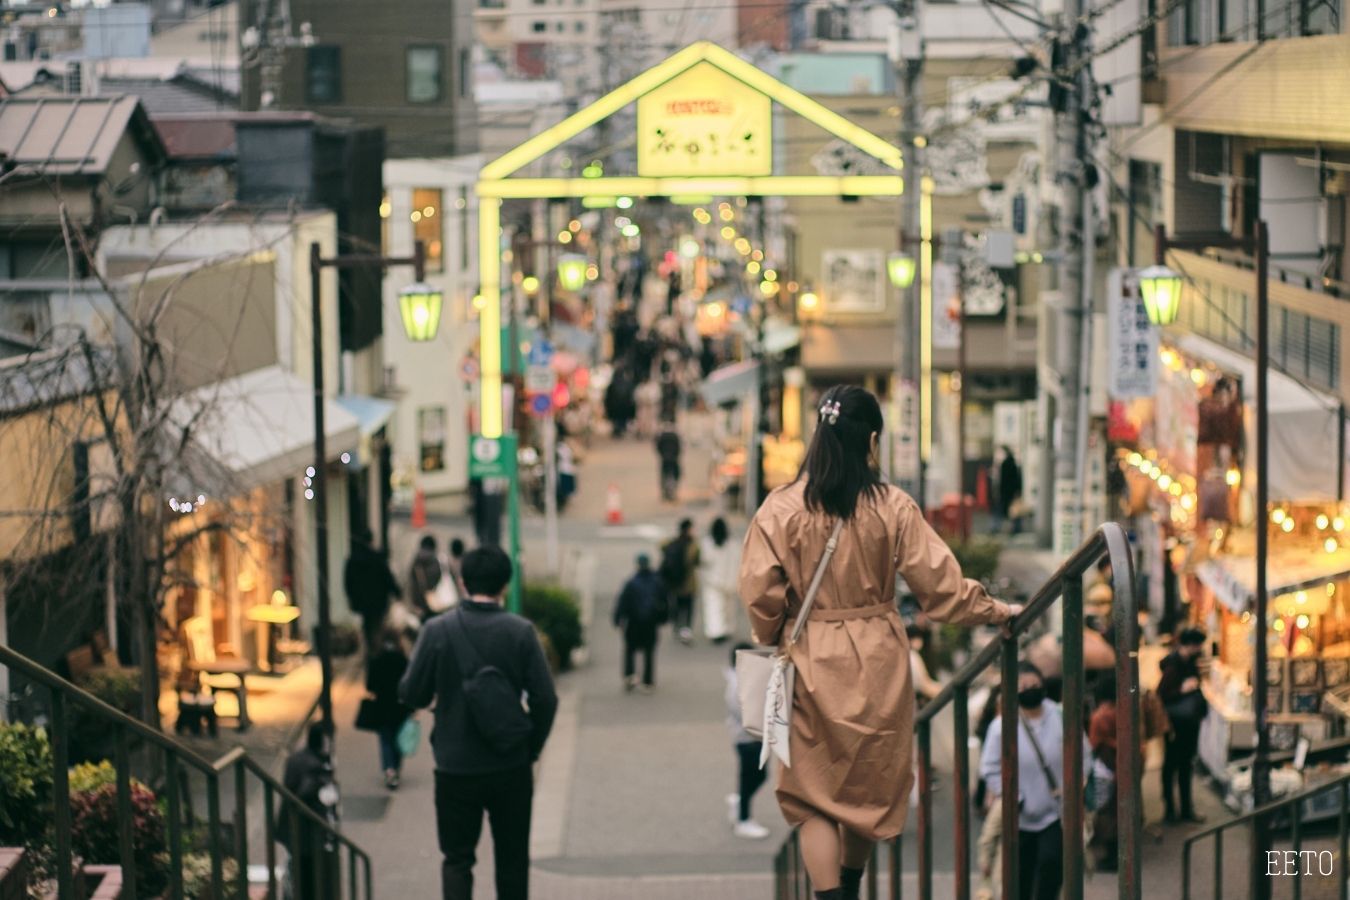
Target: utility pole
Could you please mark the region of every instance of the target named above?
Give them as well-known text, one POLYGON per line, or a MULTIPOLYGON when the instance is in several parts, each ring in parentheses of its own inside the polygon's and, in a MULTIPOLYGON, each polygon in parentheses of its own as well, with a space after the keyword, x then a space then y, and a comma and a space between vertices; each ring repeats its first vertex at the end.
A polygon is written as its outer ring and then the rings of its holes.
MULTIPOLYGON (((898 92, 900 111, 900 145, 903 156, 905 186, 900 198, 898 239, 897 248, 902 253, 911 245, 917 248, 921 227, 920 197, 926 141, 920 133, 922 122, 921 84, 924 50, 919 16, 920 0, 902 0, 895 7, 896 21, 890 50, 898 92)), ((920 401, 920 294, 924 274, 919 271, 908 289, 900 289, 894 336, 894 357, 897 367, 891 388, 894 401, 892 415, 893 423, 900 418, 900 410, 907 405, 914 410, 920 401)), ((924 464, 919 433, 925 411, 920 409, 914 420, 916 432, 908 443, 910 460, 892 460, 902 487, 924 507, 924 464)), ((916 253, 916 265, 922 265, 922 254, 916 253)))
POLYGON ((1085 424, 1080 412, 1087 402, 1088 368, 1082 354, 1086 322, 1091 312, 1090 286, 1085 279, 1085 265, 1093 241, 1085 229, 1089 222, 1091 200, 1085 188, 1088 161, 1086 120, 1090 67, 1085 64, 1087 28, 1081 22, 1083 0, 1064 0, 1063 21, 1070 31, 1062 36, 1062 68, 1052 72, 1052 97, 1058 94, 1061 99, 1055 109, 1056 177, 1061 195, 1059 285, 1063 305, 1059 314, 1064 318, 1058 331, 1057 362, 1061 383, 1057 422, 1058 445, 1049 448, 1054 455, 1053 549, 1062 555, 1073 551, 1082 541, 1081 466, 1085 424))

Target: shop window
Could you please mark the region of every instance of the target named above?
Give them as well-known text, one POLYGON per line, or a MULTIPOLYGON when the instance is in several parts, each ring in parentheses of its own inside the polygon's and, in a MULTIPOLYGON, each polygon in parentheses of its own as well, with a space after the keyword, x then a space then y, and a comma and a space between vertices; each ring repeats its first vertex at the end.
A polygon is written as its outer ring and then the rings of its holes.
POLYGON ((532 31, 535 33, 542 33, 547 30, 547 26, 545 22, 539 21, 532 22, 532 31))
POLYGON ((409 103, 427 103, 440 101, 442 92, 442 52, 440 47, 430 46, 409 47, 406 52, 406 95, 409 103))
POLYGON ((331 104, 340 103, 342 99, 341 78, 341 55, 340 48, 336 46, 315 46, 306 49, 306 97, 309 102, 319 104, 331 104))
POLYGON ((422 188, 414 188, 412 192, 412 209, 410 217, 413 224, 414 240, 422 242, 425 250, 426 268, 427 272, 440 272, 444 271, 443 248, 443 226, 444 212, 442 208, 443 193, 440 189, 422 188))
POLYGON ((419 469, 423 472, 437 472, 445 469, 446 409, 440 406, 423 407, 418 410, 417 422, 418 440, 420 456, 419 469))

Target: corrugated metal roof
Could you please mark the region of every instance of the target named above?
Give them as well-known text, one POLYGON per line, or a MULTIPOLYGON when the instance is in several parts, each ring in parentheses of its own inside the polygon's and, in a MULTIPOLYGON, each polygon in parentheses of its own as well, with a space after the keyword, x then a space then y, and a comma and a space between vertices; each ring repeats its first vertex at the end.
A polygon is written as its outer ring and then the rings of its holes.
POLYGON ((0 102, 0 153, 13 165, 30 166, 44 173, 61 175, 100 174, 106 170, 119 141, 137 117, 143 122, 152 142, 156 140, 135 97, 115 97, 28 98, 16 97, 0 102))

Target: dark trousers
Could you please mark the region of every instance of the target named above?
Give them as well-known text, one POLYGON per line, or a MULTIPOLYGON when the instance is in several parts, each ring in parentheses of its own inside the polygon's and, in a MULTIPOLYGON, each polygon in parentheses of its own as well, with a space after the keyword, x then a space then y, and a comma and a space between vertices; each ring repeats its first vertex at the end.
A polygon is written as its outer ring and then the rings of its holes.
POLYGON ((643 673, 642 680, 645 685, 654 685, 655 652, 657 639, 655 632, 650 634, 625 634, 623 675, 626 680, 633 677, 636 671, 636 654, 641 653, 643 657, 643 673))
POLYGON ((526 766, 506 771, 474 775, 455 775, 437 772, 435 778, 435 796, 439 845, 442 853, 442 900, 471 900, 473 893, 473 868, 485 812, 488 817, 493 841, 497 900, 524 900, 528 897, 529 845, 533 785, 531 768, 526 766))
POLYGON ((1163 796, 1166 811, 1170 815, 1175 813, 1177 809, 1173 804, 1173 783, 1177 784, 1180 801, 1180 815, 1185 818, 1193 814, 1192 795, 1192 776, 1198 745, 1199 724, 1185 722, 1173 722, 1173 733, 1166 738, 1162 774, 1163 796))
POLYGON ((681 594, 676 597, 676 604, 674 622, 676 629, 692 628, 694 612, 694 596, 690 594, 681 594))
POLYGON ((382 771, 401 771, 402 756, 397 739, 402 725, 401 721, 400 723, 381 726, 377 733, 379 744, 382 771))
POLYGON ((767 775, 766 769, 760 767, 759 762, 762 746, 760 742, 737 742, 736 747, 739 763, 739 820, 743 822, 751 819, 751 801, 754 795, 765 782, 767 775))
POLYGON ((1019 900, 1057 900, 1060 894, 1063 872, 1063 834, 1060 821, 1056 821, 1039 832, 1019 830, 1018 874, 1019 878, 1019 900))

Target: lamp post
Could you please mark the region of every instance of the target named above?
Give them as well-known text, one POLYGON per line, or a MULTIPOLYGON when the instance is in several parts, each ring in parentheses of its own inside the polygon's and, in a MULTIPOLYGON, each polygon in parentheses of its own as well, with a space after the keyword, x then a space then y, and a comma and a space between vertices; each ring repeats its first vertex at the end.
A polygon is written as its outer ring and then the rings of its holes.
MULTIPOLYGON (((1167 249, 1201 250, 1214 247, 1236 248, 1254 257, 1256 284, 1255 360, 1256 377, 1255 446, 1256 571, 1254 627, 1255 648, 1252 673, 1254 721, 1257 743, 1252 769, 1252 786, 1256 808, 1271 800, 1267 695, 1268 586, 1267 582, 1269 485, 1268 480, 1268 334, 1269 326, 1268 263, 1269 252, 1267 224, 1258 219, 1253 234, 1239 237, 1225 235, 1170 239, 1161 225, 1155 231, 1155 265, 1140 274, 1141 292, 1151 320, 1160 325, 1175 318, 1180 296, 1180 279, 1164 265, 1167 249)), ((1253 818, 1250 880, 1258 897, 1269 897, 1270 887, 1264 864, 1270 844, 1269 822, 1263 815, 1253 818)))
POLYGON ((440 318, 441 300, 440 293, 422 283, 425 276, 425 252, 422 242, 417 241, 412 257, 391 257, 369 254, 339 255, 325 260, 318 242, 311 243, 310 260, 312 321, 311 325, 314 403, 314 447, 312 487, 315 520, 316 592, 318 611, 317 648, 321 666, 321 687, 319 704, 322 723, 330 733, 333 727, 332 699, 331 608, 328 576, 329 556, 327 509, 325 408, 321 278, 323 269, 385 268, 395 265, 414 266, 416 283, 400 295, 400 309, 411 340, 430 340, 434 335, 440 318))

